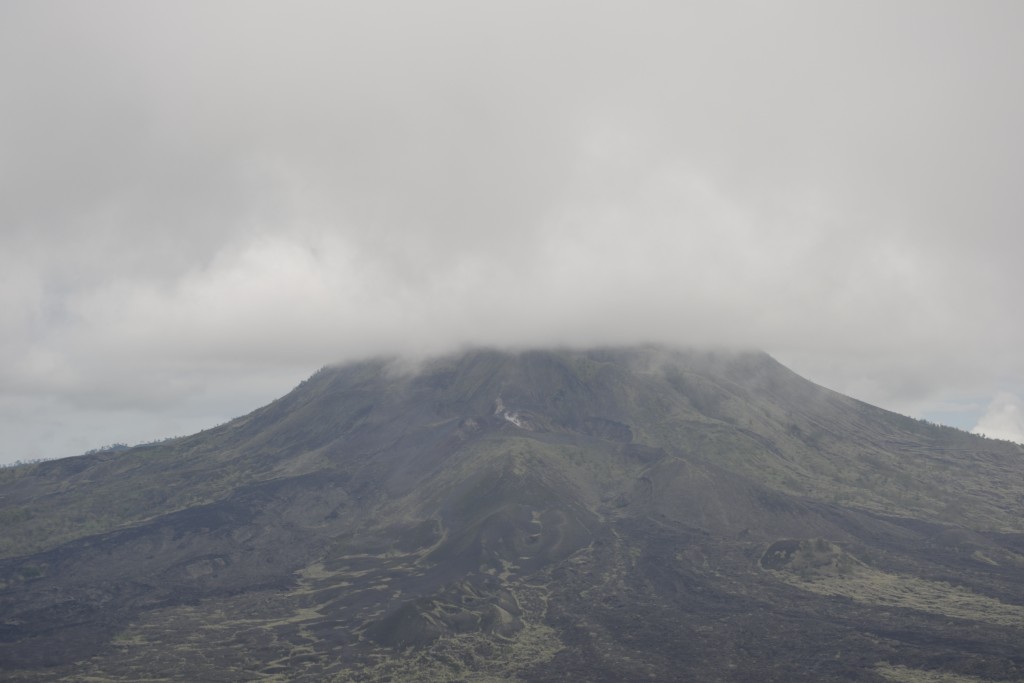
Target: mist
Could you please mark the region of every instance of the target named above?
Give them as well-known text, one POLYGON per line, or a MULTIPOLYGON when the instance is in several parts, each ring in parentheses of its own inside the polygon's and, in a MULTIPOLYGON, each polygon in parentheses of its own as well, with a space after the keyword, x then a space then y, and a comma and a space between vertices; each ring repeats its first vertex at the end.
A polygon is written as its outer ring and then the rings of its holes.
POLYGON ((633 3, 270 3, 10 2, 0 8, 0 71, 7 105, 0 126, 0 398, 6 442, 0 460, 67 455, 100 445, 188 433, 246 412, 280 395, 323 364, 382 354, 430 355, 468 346, 584 346, 647 343, 763 349, 812 380, 884 407, 972 429, 998 395, 1007 406, 1024 394, 1020 266, 1024 95, 1018 85, 1024 57, 1017 31, 1024 9, 1015 3, 877 2, 836 5, 806 2, 705 4, 633 3))

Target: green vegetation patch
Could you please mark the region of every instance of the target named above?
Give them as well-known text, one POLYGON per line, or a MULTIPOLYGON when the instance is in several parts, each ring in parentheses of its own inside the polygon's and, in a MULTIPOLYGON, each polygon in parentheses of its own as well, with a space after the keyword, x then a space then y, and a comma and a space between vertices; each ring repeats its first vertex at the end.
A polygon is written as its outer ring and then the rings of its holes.
POLYGON ((894 666, 887 663, 880 663, 875 666, 875 671, 889 680, 898 683, 989 683, 989 679, 984 679, 976 677, 952 673, 939 672, 908 668, 904 666, 894 666))
POLYGON ((837 545, 821 539, 796 541, 780 541, 772 545, 761 558, 761 566, 786 583, 821 595, 846 597, 858 602, 888 607, 909 609, 1004 626, 1024 628, 1024 606, 1006 603, 945 582, 931 581, 908 575, 880 571, 858 560, 837 545))
POLYGON ((408 648, 396 653, 377 664, 344 673, 331 680, 336 683, 362 681, 389 681, 393 683, 435 683, 461 681, 476 683, 518 683, 522 680, 516 674, 527 667, 550 661, 564 646, 555 630, 542 622, 546 614, 549 591, 548 587, 538 584, 515 583, 507 585, 523 614, 523 627, 509 637, 479 632, 462 633, 440 637, 426 648, 408 648))

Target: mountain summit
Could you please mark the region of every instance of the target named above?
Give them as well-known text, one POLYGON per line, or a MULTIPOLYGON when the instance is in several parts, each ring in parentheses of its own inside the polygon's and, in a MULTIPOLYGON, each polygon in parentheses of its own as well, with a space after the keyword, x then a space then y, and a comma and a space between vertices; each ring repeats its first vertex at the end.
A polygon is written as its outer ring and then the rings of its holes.
POLYGON ((520 352, 480 350, 418 362, 381 359, 322 369, 283 398, 220 427, 166 443, 0 470, 0 675, 7 680, 400 681, 926 681, 1011 681, 1024 677, 1024 448, 890 413, 809 383, 762 353, 705 352, 644 347, 520 352))

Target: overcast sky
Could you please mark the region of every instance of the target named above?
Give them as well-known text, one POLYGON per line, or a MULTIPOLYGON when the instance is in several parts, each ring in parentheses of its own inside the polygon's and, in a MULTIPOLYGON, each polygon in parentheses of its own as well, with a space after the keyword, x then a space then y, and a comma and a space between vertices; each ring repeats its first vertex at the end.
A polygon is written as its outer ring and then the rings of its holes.
POLYGON ((0 461, 69 455, 100 446, 191 433, 252 410, 287 391, 321 365, 383 352, 432 353, 467 344, 533 345, 656 342, 761 348, 814 381, 889 409, 1024 440, 1024 132, 1024 3, 1016 1, 515 2, 68 2, 7 0, 0 13, 0 461))

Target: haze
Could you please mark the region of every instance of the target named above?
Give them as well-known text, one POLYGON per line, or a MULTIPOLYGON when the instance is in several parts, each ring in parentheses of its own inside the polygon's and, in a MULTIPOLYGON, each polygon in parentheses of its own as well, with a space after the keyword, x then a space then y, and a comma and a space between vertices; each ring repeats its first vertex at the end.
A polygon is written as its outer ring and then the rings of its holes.
POLYGON ((189 433, 246 412, 282 394, 322 364, 382 353, 433 354, 465 345, 599 345, 644 342, 760 348, 816 382, 888 409, 1024 441, 1022 217, 1024 5, 1013 2, 688 3, 264 2, 10 2, 0 5, 0 397, 1 461, 70 455, 95 447, 189 433))

